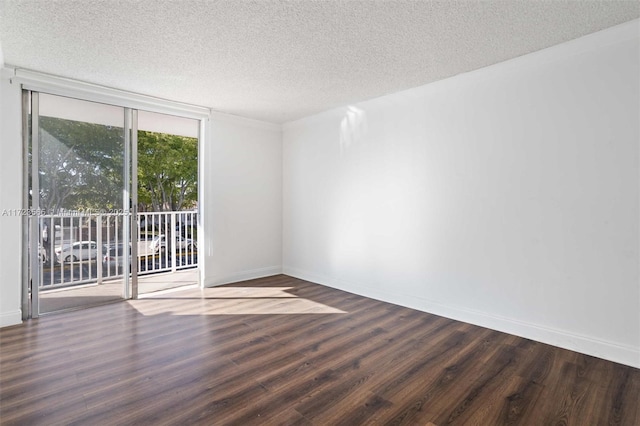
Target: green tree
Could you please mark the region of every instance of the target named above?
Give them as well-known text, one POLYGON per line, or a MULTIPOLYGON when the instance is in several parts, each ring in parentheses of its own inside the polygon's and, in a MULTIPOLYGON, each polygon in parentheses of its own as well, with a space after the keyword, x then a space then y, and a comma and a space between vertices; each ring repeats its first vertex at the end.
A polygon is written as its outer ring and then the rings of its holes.
MULTIPOLYGON (((123 168, 123 128, 49 117, 41 117, 39 178, 40 182, 40 206, 55 214, 61 209, 116 208, 122 206, 123 168)), ((144 131, 138 131, 138 196, 141 209, 145 211, 175 211, 194 208, 197 202, 197 162, 198 142, 196 138, 144 131)))
POLYGON ((73 210, 83 208, 114 208, 120 206, 122 201, 123 147, 123 129, 109 126, 50 117, 41 117, 39 163, 40 195, 40 206, 55 214, 61 209, 73 210))
POLYGON ((196 138, 143 131, 138 131, 138 198, 141 209, 155 211, 176 211, 195 207, 197 200, 197 189, 198 167, 197 157, 198 149, 198 142, 196 138))

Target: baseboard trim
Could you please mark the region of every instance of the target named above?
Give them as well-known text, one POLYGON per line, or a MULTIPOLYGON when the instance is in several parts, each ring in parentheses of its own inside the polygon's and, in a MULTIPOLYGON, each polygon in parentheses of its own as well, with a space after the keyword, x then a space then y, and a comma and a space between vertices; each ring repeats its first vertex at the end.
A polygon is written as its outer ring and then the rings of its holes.
POLYGON ((281 272, 287 275, 379 300, 392 303, 425 312, 503 332, 611 361, 630 366, 640 369, 640 348, 611 342, 573 333, 563 330, 546 327, 535 324, 489 314, 465 308, 447 305, 419 297, 373 290, 360 285, 296 268, 284 266, 281 272))
POLYGON ((266 277, 281 274, 282 270, 282 266, 269 266, 271 267, 259 268, 250 270, 240 271, 228 274, 220 274, 209 278, 205 278, 204 287, 210 287, 253 279, 266 277))
POLYGON ((0 314, 0 328, 15 325, 22 323, 22 314, 20 309, 0 314))

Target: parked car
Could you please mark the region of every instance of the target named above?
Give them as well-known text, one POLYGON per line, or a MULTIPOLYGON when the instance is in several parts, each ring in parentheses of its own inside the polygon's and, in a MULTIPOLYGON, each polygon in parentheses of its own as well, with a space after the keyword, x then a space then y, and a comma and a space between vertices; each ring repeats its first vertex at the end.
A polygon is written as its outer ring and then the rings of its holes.
POLYGON ((96 241, 81 241, 69 244, 65 244, 55 249, 56 258, 59 263, 68 262, 75 262, 96 259, 98 255, 98 247, 96 241))
MULTIPOLYGON (((103 265, 103 273, 109 271, 109 275, 122 275, 124 272, 124 249, 125 245, 121 243, 120 243, 107 247, 104 253, 102 261, 103 265)), ((131 256, 131 247, 129 244, 129 256, 131 256)))
POLYGON ((151 245, 156 236, 152 234, 141 233, 138 237, 138 242, 137 246, 138 250, 138 256, 143 256, 156 254, 151 247, 151 245))
POLYGON ((107 273, 107 270, 109 275, 122 274, 123 272, 124 246, 123 244, 116 244, 116 245, 108 247, 105 251, 102 262, 103 264, 103 273, 107 273))
MULTIPOLYGON (((176 243, 176 250, 181 251, 185 251, 190 252, 197 251, 197 245, 196 241, 179 235, 174 236, 176 243)), ((152 253, 157 253, 164 252, 167 248, 167 239, 165 235, 159 235, 154 238, 150 244, 149 248, 152 253)))
POLYGON ((39 244, 38 247, 38 258, 41 263, 48 263, 49 261, 47 253, 45 249, 39 244))
MULTIPOLYGON (((124 265, 124 244, 120 243, 106 248, 102 261, 103 273, 112 276, 121 275, 125 272, 124 265)), ((139 255, 138 272, 149 271, 155 271, 164 268, 170 267, 171 263, 171 259, 167 260, 161 256, 157 257, 153 256, 139 255)), ((129 250, 129 254, 131 257, 131 250, 129 250)), ((129 271, 131 271, 131 266, 129 266, 129 271)))

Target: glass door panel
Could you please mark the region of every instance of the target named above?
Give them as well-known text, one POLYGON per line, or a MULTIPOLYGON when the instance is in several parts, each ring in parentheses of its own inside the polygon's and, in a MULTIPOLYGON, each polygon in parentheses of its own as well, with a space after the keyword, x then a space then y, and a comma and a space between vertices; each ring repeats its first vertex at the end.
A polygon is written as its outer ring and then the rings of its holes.
POLYGON ((136 254, 138 275, 138 290, 140 294, 149 293, 198 283, 198 238, 197 234, 198 212, 198 142, 200 122, 196 120, 138 110, 137 155, 137 181, 138 217, 136 254))
POLYGON ((33 315, 99 304, 123 298, 127 293, 127 284, 129 280, 129 234, 129 183, 130 157, 127 149, 128 135, 125 124, 126 109, 119 107, 40 93, 32 93, 32 175, 37 174, 37 180, 31 179, 31 204, 39 213, 36 220, 31 221, 31 254, 38 257, 38 271, 31 271, 35 311, 33 315), (37 239, 37 254, 33 253, 37 239))

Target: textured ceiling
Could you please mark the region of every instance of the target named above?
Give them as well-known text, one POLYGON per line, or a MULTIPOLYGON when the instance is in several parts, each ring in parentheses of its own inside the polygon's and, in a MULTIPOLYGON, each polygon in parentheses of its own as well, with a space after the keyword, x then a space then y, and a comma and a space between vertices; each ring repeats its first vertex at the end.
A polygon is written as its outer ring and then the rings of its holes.
POLYGON ((328 109, 413 87, 509 59, 637 18, 640 14, 640 1, 468 1, 446 2, 415 1, 224 1, 36 0, 0 0, 0 40, 6 64, 178 101, 210 107, 217 111, 279 123, 285 122, 328 109))

